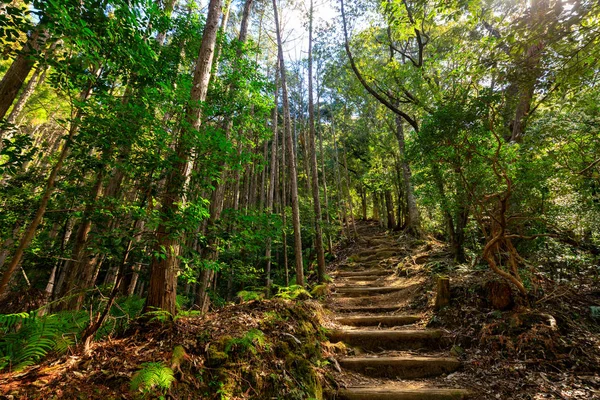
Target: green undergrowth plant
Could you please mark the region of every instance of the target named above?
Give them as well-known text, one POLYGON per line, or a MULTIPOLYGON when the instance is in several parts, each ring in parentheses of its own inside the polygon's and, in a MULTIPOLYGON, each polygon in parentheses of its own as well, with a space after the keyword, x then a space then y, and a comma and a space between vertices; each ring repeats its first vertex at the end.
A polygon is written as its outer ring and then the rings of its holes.
POLYGON ((143 314, 142 317, 146 319, 150 322, 169 323, 173 323, 182 318, 199 317, 203 315, 201 311, 195 310, 180 310, 174 315, 167 311, 163 310, 151 310, 143 314))
POLYGON ((284 286, 272 285, 276 291, 275 297, 287 300, 303 299, 312 298, 311 294, 301 285, 296 285, 284 286))
POLYGON ((181 365, 187 354, 183 346, 177 344, 173 349, 169 367, 163 362, 148 362, 141 364, 141 368, 132 376, 129 389, 133 392, 138 392, 143 398, 158 398, 163 399, 166 394, 175 380, 175 371, 182 373, 181 365))
POLYGON ((258 329, 251 329, 242 336, 238 338, 234 338, 228 339, 225 343, 224 352, 229 355, 233 351, 244 352, 248 351, 254 355, 258 354, 259 349, 269 350, 269 345, 266 340, 264 332, 258 329))
POLYGON ((37 311, 27 313, 9 314, 0 315, 0 371, 7 368, 13 371, 18 371, 34 364, 43 358, 51 351, 64 352, 72 343, 70 339, 62 336, 61 323, 58 316, 54 315, 43 317, 37 317, 37 311))
POLYGON ((162 399, 163 397, 170 388, 172 384, 175 380, 174 371, 162 362, 147 362, 142 364, 142 368, 133 375, 130 386, 131 391, 136 392, 140 392, 144 397, 157 396, 162 399))
POLYGON ((269 291, 265 288, 251 288, 251 290, 245 290, 238 292, 237 296, 242 302, 257 301, 263 300, 267 297, 266 293, 270 292, 274 292, 273 297, 288 300, 302 300, 312 298, 311 294, 305 288, 300 285, 281 286, 273 284, 269 291))
POLYGON ((257 301, 263 300, 265 298, 265 294, 263 291, 257 290, 245 290, 238 292, 237 296, 242 302, 257 301))
MULTIPOLYGON (((48 314, 47 309, 53 304, 49 304, 45 307, 28 312, 9 314, 0 314, 0 371, 6 370, 17 371, 22 370, 43 360, 48 354, 62 355, 79 343, 80 336, 89 324, 90 313, 86 310, 76 311, 64 311, 48 314)), ((137 297, 129 297, 117 301, 112 307, 108 317, 95 335, 96 339, 112 336, 124 332, 132 320, 140 314, 143 306, 144 299, 137 297)), ((104 305, 102 301, 97 301, 89 306, 94 310, 102 310, 104 305)))

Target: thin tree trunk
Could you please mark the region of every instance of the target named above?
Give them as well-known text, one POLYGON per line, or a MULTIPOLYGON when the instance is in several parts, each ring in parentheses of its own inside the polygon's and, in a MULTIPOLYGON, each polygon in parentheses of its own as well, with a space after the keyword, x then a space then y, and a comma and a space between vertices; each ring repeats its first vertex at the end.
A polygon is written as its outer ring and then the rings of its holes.
POLYGON ((361 202, 362 214, 362 218, 365 222, 368 218, 367 213, 367 199, 366 188, 363 187, 365 186, 361 186, 360 189, 361 202))
POLYGON ((352 225, 353 233, 355 238, 357 238, 358 234, 355 222, 353 208, 354 210, 353 204, 353 200, 351 195, 350 186, 350 181, 348 167, 347 159, 347 155, 345 147, 343 147, 343 156, 346 186, 348 202, 349 206, 350 218, 352 225))
POLYGON ((287 142, 290 171, 290 179, 292 210, 292 219, 294 231, 294 240, 296 267, 296 283, 304 287, 304 278, 300 218, 297 179, 297 171, 291 127, 291 122, 286 72, 284 60, 282 43, 277 6, 277 0, 273 0, 274 13, 278 47, 278 54, 280 65, 280 69, 285 127, 285 133, 287 142))
POLYGON ((313 92, 313 57, 312 53, 313 23, 313 0, 311 0, 310 6, 309 41, 308 80, 309 102, 308 106, 309 110, 309 147, 311 170, 312 177, 311 182, 312 186, 313 204, 315 216, 315 250, 317 254, 318 272, 318 282, 325 282, 325 260, 323 244, 322 217, 319 188, 318 171, 315 137, 316 136, 315 129, 314 103, 313 92))
POLYGON ((268 140, 264 140, 263 147, 263 156, 261 169, 260 176, 260 192, 259 196, 258 205, 259 210, 263 210, 265 208, 266 192, 267 188, 266 187, 267 163, 266 161, 268 157, 268 140))
POLYGON ((406 197, 406 204, 407 208, 405 230, 418 237, 420 237, 422 233, 420 217, 414 193, 414 188, 412 184, 412 173, 406 156, 405 145, 405 139, 403 125, 403 119, 397 115, 395 116, 396 128, 396 136, 399 147, 399 153, 401 161, 404 189, 406 197))
MULTIPOLYGON (((275 184, 277 177, 276 173, 278 169, 277 160, 278 138, 278 103, 279 81, 278 74, 279 68, 278 63, 276 69, 275 93, 273 115, 273 137, 271 149, 269 188, 267 199, 266 211, 269 213, 274 213, 273 204, 274 204, 275 184)), ((265 272, 266 278, 266 285, 268 289, 271 284, 271 269, 272 259, 271 261, 272 241, 270 236, 267 241, 265 254, 266 262, 265 272)))
POLYGON ((86 259, 88 255, 86 248, 92 225, 91 215, 96 204, 102 193, 102 186, 104 174, 104 170, 102 167, 96 178, 89 201, 85 208, 81 222, 78 229, 74 248, 71 255, 71 259, 65 265, 66 274, 65 279, 66 284, 60 293, 59 297, 67 296, 72 294, 75 295, 60 308, 64 309, 79 310, 84 301, 84 294, 82 291, 90 287, 94 269, 86 259))
POLYGON ((373 212, 372 216, 374 220, 379 221, 380 219, 380 213, 378 200, 378 196, 376 192, 373 192, 372 195, 373 208, 373 212))
POLYGON ((388 229, 394 229, 396 225, 394 215, 394 207, 393 202, 392 195, 390 190, 386 190, 384 193, 385 198, 385 202, 387 214, 387 225, 388 229))
MULTIPOLYGON (((164 5, 163 10, 164 16, 170 18, 171 14, 173 10, 174 6, 176 0, 164 0, 164 5)), ((156 37, 156 40, 161 47, 163 45, 166 38, 166 31, 162 30, 164 31, 159 32, 156 37)), ((157 3, 160 3, 160 0, 158 0, 157 3)))
MULTIPOLYGON (((325 208, 325 214, 328 228, 331 224, 329 212, 329 198, 328 194, 325 167, 324 159, 323 140, 323 133, 321 129, 319 129, 318 134, 319 139, 321 174, 321 180, 323 187, 324 200, 325 208)), ((332 254, 333 248, 333 244, 331 235, 327 232, 328 252, 332 254)), ((320 119, 319 104, 317 101, 317 117, 319 121, 320 119)))
MULTIPOLYGON (((221 170, 221 177, 219 181, 213 182, 214 189, 211 196, 210 211, 210 216, 207 222, 207 227, 213 226, 220 217, 223 209, 225 194, 225 180, 227 172, 225 162, 220 166, 221 170)), ((214 271, 210 270, 204 270, 201 274, 201 280, 198 287, 195 303, 202 312, 207 312, 210 304, 210 299, 208 295, 208 290, 216 277, 214 271)), ((252 8, 253 0, 246 0, 244 8, 238 40, 242 43, 246 42, 248 27, 248 23, 252 8)), ((213 237, 209 241, 207 249, 207 257, 215 262, 218 258, 217 243, 213 237)), ((228 140, 233 125, 231 119, 226 119, 226 136, 228 140)), ((234 200, 234 210, 238 210, 239 203, 234 200)), ((246 194, 245 200, 248 201, 246 185, 244 191, 246 194)), ((234 90, 235 86, 230 86, 227 90, 234 90)), ((242 53, 238 51, 237 56, 242 58, 242 53)), ((234 197, 239 189, 239 184, 235 190, 234 197)), ((233 68, 240 68, 237 64, 233 68)), ((223 24, 221 29, 226 28, 223 24)), ((225 18, 222 22, 226 21, 225 18)))
POLYGON ((399 157, 396 157, 395 163, 396 179, 396 187, 398 199, 397 208, 397 213, 396 230, 401 230, 406 228, 407 214, 407 209, 406 205, 407 201, 404 189, 404 178, 403 178, 401 162, 399 157))
MULTIPOLYGON (((512 126, 510 141, 521 144, 527 119, 530 112, 536 85, 543 71, 540 67, 541 57, 546 44, 542 34, 533 34, 539 37, 536 42, 529 45, 526 50, 524 57, 524 62, 521 63, 520 68, 523 72, 519 75, 520 81, 518 84, 519 90, 519 97, 512 126)), ((532 0, 530 10, 530 15, 528 22, 534 32, 539 29, 539 27, 549 15, 553 14, 550 9, 549 0, 532 0)))
POLYGON ((282 224, 283 228, 282 229, 283 255, 284 260, 285 278, 286 286, 289 286, 289 263, 287 247, 287 234, 286 230, 287 226, 287 178, 286 169, 287 165, 286 160, 286 149, 287 147, 285 137, 285 126, 282 132, 282 141, 281 170, 281 202, 282 224))
POLYGON ((338 208, 341 214, 341 218, 340 219, 343 231, 347 238, 351 237, 349 223, 347 219, 347 214, 346 203, 344 198, 344 194, 342 188, 339 156, 339 153, 336 136, 334 128, 332 123, 332 134, 334 142, 335 160, 335 168, 337 188, 338 193, 337 197, 338 201, 338 208))
POLYGON ((8 124, 16 124, 18 118, 38 84, 38 82, 41 83, 46 70, 45 67, 38 67, 34 72, 28 82, 25 88, 19 97, 18 101, 16 102, 7 119, 8 124))

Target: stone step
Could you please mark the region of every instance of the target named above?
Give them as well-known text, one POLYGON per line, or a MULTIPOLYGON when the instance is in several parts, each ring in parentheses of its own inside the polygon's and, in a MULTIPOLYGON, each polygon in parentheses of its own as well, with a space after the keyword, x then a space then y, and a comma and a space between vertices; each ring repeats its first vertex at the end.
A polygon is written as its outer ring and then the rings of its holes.
POLYGON ((395 304, 397 305, 366 306, 352 306, 340 307, 335 309, 336 311, 341 313, 348 312, 373 313, 383 313, 392 312, 396 311, 402 307, 402 305, 395 304))
POLYGON ((343 358, 338 360, 341 367, 347 370, 358 372, 366 376, 408 379, 413 379, 437 376, 450 373, 455 371, 460 367, 460 363, 457 359, 448 357, 425 357, 410 356, 406 357, 353 357, 343 358))
POLYGON ((365 270, 349 271, 341 271, 334 275, 337 277, 341 277, 362 276, 378 276, 391 275, 392 271, 381 269, 363 269, 365 270))
POLYGON ((332 286, 337 289, 342 288, 346 288, 367 287, 380 287, 382 283, 375 281, 353 281, 351 282, 337 283, 332 286))
POLYGON ((362 281, 360 280, 369 281, 375 281, 381 279, 382 279, 383 275, 356 275, 354 276, 338 277, 346 280, 355 281, 362 281))
POLYGON ((329 339, 332 343, 341 342, 370 351, 389 350, 412 350, 424 348, 439 348, 442 332, 438 330, 340 330, 331 330, 328 334, 329 339))
POLYGON ((394 387, 386 388, 384 385, 379 387, 351 387, 339 390, 336 398, 342 400, 460 400, 467 399, 470 394, 467 390, 461 389, 437 389, 431 388, 409 389, 399 389, 394 387))
POLYGON ((380 316, 360 315, 358 316, 352 316, 336 318, 336 322, 344 325, 357 326, 384 326, 388 327, 406 325, 415 323, 422 319, 421 317, 416 315, 400 315, 388 316, 384 315, 380 316))
POLYGON ((335 295, 339 296, 352 297, 358 297, 372 295, 385 294, 397 292, 407 289, 404 287, 393 287, 389 286, 381 287, 355 286, 347 286, 345 287, 341 287, 336 289, 335 295))

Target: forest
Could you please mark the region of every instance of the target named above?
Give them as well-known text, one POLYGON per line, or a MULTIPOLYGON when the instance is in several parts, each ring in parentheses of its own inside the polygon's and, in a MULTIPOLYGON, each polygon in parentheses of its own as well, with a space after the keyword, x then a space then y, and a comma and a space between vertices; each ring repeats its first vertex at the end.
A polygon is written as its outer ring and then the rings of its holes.
POLYGON ((600 399, 600 2, 591 0, 1 0, 0 17, 0 399, 367 399, 600 399))

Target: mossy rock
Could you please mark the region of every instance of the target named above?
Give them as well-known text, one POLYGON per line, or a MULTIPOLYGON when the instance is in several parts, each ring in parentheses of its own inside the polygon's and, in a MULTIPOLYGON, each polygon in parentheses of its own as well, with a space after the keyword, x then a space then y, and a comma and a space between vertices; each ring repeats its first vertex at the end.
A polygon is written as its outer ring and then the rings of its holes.
POLYGON ((229 357, 228 354, 215 348, 210 345, 207 354, 207 358, 206 365, 210 367, 217 367, 222 365, 226 363, 229 357))
POLYGON ((225 348, 226 344, 234 338, 228 335, 224 335, 218 341, 209 344, 207 351, 207 360, 206 364, 210 367, 216 367, 221 366, 228 361, 229 355, 225 352, 225 348))

